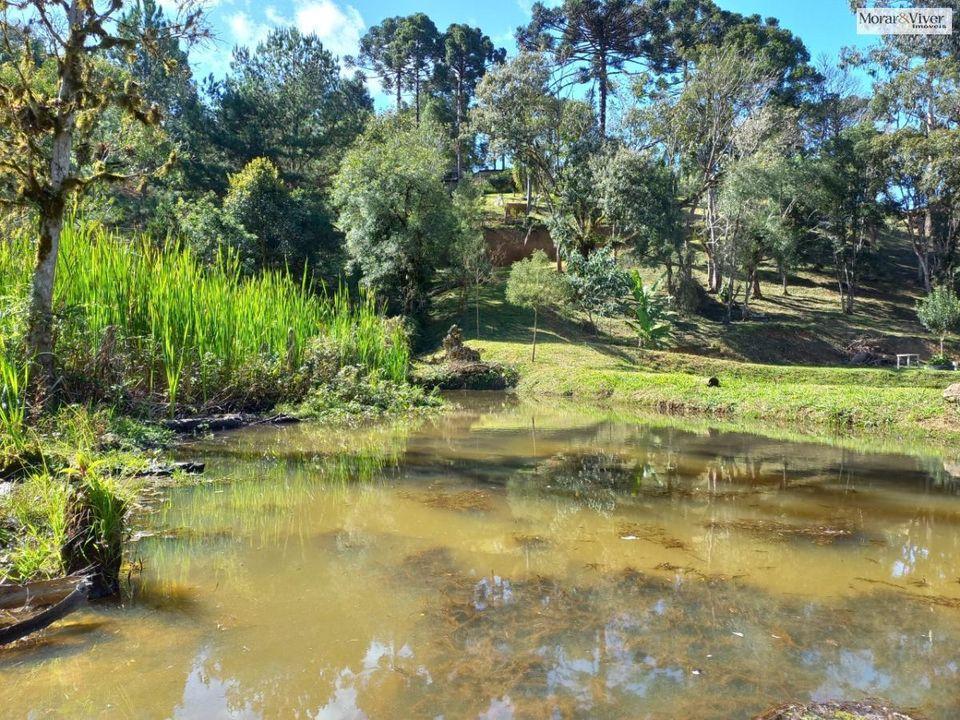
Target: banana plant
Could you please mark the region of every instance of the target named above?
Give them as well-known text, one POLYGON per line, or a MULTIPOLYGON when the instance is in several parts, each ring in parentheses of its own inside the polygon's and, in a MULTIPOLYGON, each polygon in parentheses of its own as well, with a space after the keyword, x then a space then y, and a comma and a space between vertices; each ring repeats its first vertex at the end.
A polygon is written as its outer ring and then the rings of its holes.
POLYGON ((633 319, 626 321, 638 334, 638 348, 660 348, 666 339, 672 334, 674 314, 669 308, 669 297, 660 292, 660 279, 649 287, 645 285, 641 276, 637 269, 631 272, 632 288, 632 303, 633 319))

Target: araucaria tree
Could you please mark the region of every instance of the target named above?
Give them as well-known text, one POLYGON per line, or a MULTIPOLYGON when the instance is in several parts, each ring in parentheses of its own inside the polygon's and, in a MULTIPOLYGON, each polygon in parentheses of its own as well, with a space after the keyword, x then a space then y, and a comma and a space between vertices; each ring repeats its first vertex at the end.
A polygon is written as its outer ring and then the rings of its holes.
POLYGON ((372 122, 346 155, 334 182, 332 198, 339 211, 338 225, 346 237, 346 249, 350 264, 358 270, 363 284, 375 291, 394 311, 413 316, 426 308, 430 286, 437 268, 442 266, 461 229, 453 201, 443 181, 450 160, 443 131, 427 122, 417 125, 406 118, 389 115, 372 122))
POLYGON ((347 58, 348 62, 372 73, 380 80, 386 90, 395 92, 396 109, 400 111, 402 104, 402 91, 413 92, 416 120, 420 120, 422 91, 432 77, 443 52, 441 37, 433 21, 425 13, 416 13, 409 16, 387 18, 372 28, 361 38, 359 55, 355 59, 347 58))
MULTIPOLYGON (((113 110, 121 110, 128 119, 146 125, 157 125, 161 113, 145 99, 138 84, 106 62, 108 52, 129 51, 160 46, 159 39, 124 26, 122 19, 123 3, 119 0, 63 0, 55 3, 42 0, 4 0, 0 5, 0 55, 7 60, 0 71, 0 197, 6 203, 24 206, 35 212, 38 228, 36 264, 33 275, 28 324, 27 348, 37 368, 36 380, 49 390, 55 374, 53 298, 60 237, 70 199, 94 185, 124 180, 131 175, 125 148, 108 142, 90 143, 100 119, 113 110)), ((168 37, 196 39, 205 33, 199 6, 192 0, 178 0, 177 20, 161 27, 168 37)))
POLYGON ((456 156, 456 176, 459 181, 463 171, 463 140, 461 134, 469 103, 479 82, 485 74, 490 65, 502 63, 505 58, 506 50, 495 48, 489 37, 478 28, 456 23, 450 25, 443 37, 443 72, 452 94, 455 114, 454 129, 456 156))
POLYGON ((651 3, 640 0, 565 0, 560 6, 550 7, 538 2, 533 5, 531 22, 517 31, 518 45, 525 50, 550 52, 560 72, 560 86, 578 82, 590 82, 597 91, 597 109, 601 135, 606 135, 608 119, 608 98, 617 75, 640 71, 645 67, 659 67, 664 57, 662 42, 666 27, 665 8, 654 9, 651 3))

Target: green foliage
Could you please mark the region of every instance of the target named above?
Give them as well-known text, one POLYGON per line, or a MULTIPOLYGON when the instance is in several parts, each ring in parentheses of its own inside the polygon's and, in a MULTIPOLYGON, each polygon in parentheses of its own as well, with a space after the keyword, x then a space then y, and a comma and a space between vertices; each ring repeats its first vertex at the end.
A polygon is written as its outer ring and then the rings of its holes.
POLYGON ((506 300, 512 304, 533 309, 534 313, 533 339, 531 359, 536 360, 537 330, 537 321, 539 312, 542 308, 557 309, 569 301, 569 286, 560 274, 554 269, 553 264, 542 250, 537 250, 529 258, 514 263, 510 270, 506 288, 506 300))
POLYGON ((619 264, 610 248, 601 248, 586 258, 576 253, 568 257, 566 279, 570 287, 570 295, 574 306, 587 315, 591 325, 594 321, 594 316, 611 317, 620 312, 630 291, 631 282, 629 274, 619 264))
POLYGON ((673 171, 663 163, 625 147, 621 147, 610 153, 603 153, 593 158, 592 173, 598 205, 613 237, 620 242, 631 245, 637 255, 655 262, 668 262, 675 261, 683 240, 683 212, 678 199, 678 181, 673 171))
POLYGON ((300 33, 296 28, 282 27, 272 30, 255 50, 240 46, 235 49, 227 77, 213 88, 215 103, 212 124, 216 131, 214 140, 226 155, 229 169, 241 168, 257 158, 269 158, 292 187, 306 188, 327 187, 346 150, 362 130, 373 109, 372 102, 362 79, 342 73, 338 62, 316 35, 300 33))
POLYGON ((393 380, 376 373, 371 374, 356 366, 344 366, 331 381, 313 389, 302 402, 287 409, 294 415, 303 418, 352 423, 417 411, 424 411, 441 407, 443 402, 438 395, 426 391, 418 386, 393 380))
POLYGON ((417 314, 426 307, 430 285, 438 268, 443 265, 448 250, 461 230, 453 202, 443 182, 449 164, 445 140, 439 129, 425 122, 418 126, 403 118, 388 116, 372 122, 347 155, 334 181, 333 200, 339 211, 338 227, 346 234, 346 249, 351 263, 359 272, 362 283, 387 301, 390 308, 408 315, 417 314))
POLYGON ((177 201, 175 215, 179 236, 196 256, 198 260, 206 264, 214 264, 223 252, 235 253, 247 269, 252 270, 259 240, 254 234, 248 231, 237 217, 221 208, 218 200, 212 192, 188 201, 181 199, 177 201))
POLYGON ((264 268, 282 266, 284 260, 289 254, 287 243, 293 229, 290 225, 290 195, 275 165, 267 158, 257 158, 248 163, 240 172, 229 176, 229 188, 223 204, 224 213, 238 223, 256 239, 254 256, 259 267, 264 268))
MULTIPOLYGON (((384 320, 372 296, 353 304, 344 291, 330 296, 315 293, 308 281, 297 282, 285 272, 269 272, 245 278, 235 257, 226 253, 212 266, 204 268, 191 250, 157 249, 147 238, 128 242, 88 222, 65 227, 60 263, 69 270, 61 273, 55 303, 60 319, 58 354, 67 385, 76 396, 127 403, 137 400, 192 405, 215 402, 222 406, 254 408, 296 398, 314 381, 304 369, 307 347, 317 338, 324 338, 335 348, 337 364, 356 364, 400 382, 406 377, 409 349, 403 328, 384 320)), ((21 286, 29 268, 29 255, 18 250, 0 258, 0 286, 21 286)))
POLYGON ((948 286, 938 286, 933 289, 929 295, 917 302, 917 316, 923 326, 933 333, 939 336, 940 348, 940 356, 944 356, 944 341, 948 332, 957 330, 960 325, 960 300, 953 289, 948 286))
POLYGON ((659 281, 648 287, 644 283, 641 275, 635 269, 631 275, 632 283, 632 307, 633 319, 627 322, 636 331, 638 338, 638 346, 642 348, 660 348, 672 332, 672 314, 669 309, 669 297, 659 292, 659 281))

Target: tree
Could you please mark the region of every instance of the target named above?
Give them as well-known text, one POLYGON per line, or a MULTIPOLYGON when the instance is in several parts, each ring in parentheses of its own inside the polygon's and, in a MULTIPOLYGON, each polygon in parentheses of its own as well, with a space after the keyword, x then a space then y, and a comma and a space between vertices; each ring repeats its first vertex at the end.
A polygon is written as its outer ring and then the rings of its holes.
POLYGON ((884 185, 885 175, 876 150, 877 130, 868 122, 843 131, 835 138, 823 146, 813 165, 814 176, 804 195, 804 202, 809 203, 814 213, 815 223, 814 232, 830 244, 842 310, 848 314, 853 313, 859 285, 859 276, 864 256, 875 245, 878 231, 882 223, 884 209, 878 199, 884 185))
POLYGON ((946 334, 960 326, 960 300, 952 288, 948 286, 937 286, 927 296, 917 302, 917 316, 923 326, 931 332, 939 335, 939 357, 944 358, 944 345, 946 334))
POLYGON ((652 2, 641 0, 566 0, 558 7, 548 7, 538 1, 532 8, 532 19, 528 25, 517 30, 518 45, 525 50, 550 52, 561 71, 560 86, 575 82, 591 82, 598 95, 597 109, 601 136, 606 136, 608 96, 613 89, 615 76, 643 69, 642 61, 649 68, 662 68, 665 53, 660 40, 666 33, 665 13, 652 2))
POLYGON ((534 314, 533 337, 531 360, 535 362, 536 354, 539 310, 543 308, 559 307, 568 300, 568 291, 562 275, 556 272, 546 254, 541 250, 537 250, 529 258, 514 263, 510 271, 506 288, 506 300, 512 304, 532 309, 534 314))
MULTIPOLYGON (((104 61, 108 52, 120 48, 134 50, 157 42, 118 25, 124 3, 71 0, 55 4, 40 0, 9 0, 0 7, 0 51, 7 60, 0 70, 0 195, 5 201, 34 209, 38 220, 38 240, 28 322, 27 349, 38 370, 37 381, 48 390, 54 385, 54 334, 52 305, 60 237, 70 198, 97 184, 121 181, 128 176, 123 149, 109 145, 93 148, 84 144, 108 109, 119 108, 138 123, 155 126, 161 119, 159 109, 149 104, 136 82, 119 80, 104 61)), ((165 37, 191 40, 205 35, 201 12, 192 0, 178 0, 178 19, 162 29, 165 37)))
POLYGON ((476 339, 480 339, 480 288, 491 279, 493 268, 483 230, 484 215, 483 194, 486 183, 471 181, 461 181, 454 193, 453 198, 459 229, 454 243, 450 250, 450 266, 461 289, 461 305, 465 302, 471 288, 474 293, 474 301, 476 333, 476 339))
POLYGON ((597 201, 612 242, 630 246, 637 256, 665 266, 668 290, 673 291, 673 266, 678 260, 683 238, 683 214, 678 199, 678 181, 674 171, 663 162, 624 146, 620 146, 595 157, 592 163, 592 172, 597 201))
MULTIPOLYGON (((875 80, 870 108, 872 118, 886 126, 888 132, 877 141, 890 158, 890 170, 888 198, 906 223, 918 264, 918 274, 926 290, 930 291, 934 283, 947 277, 955 265, 960 228, 960 114, 956 111, 960 100, 960 42, 955 35, 892 35, 885 35, 868 52, 846 51, 844 58, 845 63, 866 68, 875 80)), ((943 6, 952 8, 956 16, 960 12, 960 1, 944 0, 943 6)))
POLYGON ((275 165, 265 158, 258 158, 252 161, 239 172, 229 177, 229 188, 224 201, 224 211, 255 238, 254 263, 261 268, 281 267, 289 253, 285 246, 292 229, 288 223, 291 205, 289 192, 283 182, 275 165))
POLYGON ((343 74, 337 60, 314 35, 305 35, 293 28, 277 28, 253 51, 245 47, 235 48, 228 76, 214 88, 217 141, 228 156, 230 169, 238 170, 256 158, 268 158, 281 172, 285 180, 297 187, 325 187, 337 169, 345 151, 362 130, 373 109, 372 101, 360 76, 348 77, 343 74))
POLYGON ((348 152, 334 181, 333 202, 339 211, 338 226, 346 237, 346 248, 351 265, 359 270, 361 281, 385 299, 391 309, 412 315, 426 309, 429 287, 437 269, 444 264, 448 250, 454 242, 460 227, 451 198, 443 182, 449 162, 446 141, 440 129, 426 121, 418 126, 401 117, 387 116, 373 121, 348 152))
POLYGON ((455 111, 454 131, 456 154, 456 178, 461 179, 463 167, 463 149, 462 126, 466 118, 467 108, 479 82, 485 74, 490 65, 503 63, 506 53, 505 49, 496 49, 491 40, 480 29, 464 24, 455 23, 449 26, 443 37, 444 69, 451 87, 455 111))
POLYGON ((214 193, 210 192, 190 200, 179 199, 176 206, 177 234, 202 262, 210 264, 216 262, 222 251, 234 252, 249 271, 253 269, 252 261, 257 255, 258 238, 248 231, 237 218, 222 209, 214 193))
POLYGON ((555 179, 557 138, 562 116, 562 104, 549 88, 550 70, 541 54, 522 51, 518 56, 488 72, 477 87, 477 103, 472 113, 474 127, 489 138, 488 153, 494 157, 509 156, 515 165, 526 169, 528 180, 527 192, 529 209, 530 190, 534 180, 542 187, 552 189, 555 179))
POLYGON ((606 247, 594 252, 587 259, 577 253, 568 257, 566 278, 570 288, 570 296, 575 307, 586 314, 591 326, 596 327, 594 317, 611 317, 620 312, 629 293, 631 285, 628 273, 620 267, 610 248, 606 247))
POLYGON ((768 73, 760 62, 747 56, 733 44, 716 49, 707 47, 701 54, 698 64, 677 96, 660 100, 639 116, 641 127, 659 140, 666 152, 679 169, 685 196, 681 203, 692 210, 705 198, 703 246, 708 262, 708 289, 713 293, 719 291, 722 278, 721 268, 717 261, 720 221, 717 204, 721 179, 731 160, 750 152, 765 139, 765 132, 776 129, 775 114, 764 109, 775 85, 775 78, 768 73))
POLYGON ((359 53, 356 58, 347 58, 347 62, 373 73, 380 80, 387 91, 394 90, 398 113, 402 107, 402 94, 404 90, 413 91, 416 120, 419 124, 421 113, 421 91, 434 74, 437 62, 441 59, 443 49, 440 35, 433 21, 425 13, 416 13, 409 16, 386 18, 379 24, 369 29, 361 39, 359 53))

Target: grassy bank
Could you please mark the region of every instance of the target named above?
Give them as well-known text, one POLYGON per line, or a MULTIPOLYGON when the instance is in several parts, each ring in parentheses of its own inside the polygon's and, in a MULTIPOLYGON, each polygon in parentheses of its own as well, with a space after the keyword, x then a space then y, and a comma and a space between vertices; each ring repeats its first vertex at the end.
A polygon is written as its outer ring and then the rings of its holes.
POLYGON ((90 565, 105 569, 104 585, 115 586, 125 520, 143 487, 137 473, 150 460, 143 447, 165 442, 157 422, 171 416, 241 411, 258 412, 280 407, 309 416, 340 420, 396 413, 437 401, 406 382, 411 352, 404 326, 385 317, 373 298, 353 299, 343 290, 331 293, 281 271, 246 276, 235 259, 226 255, 212 266, 205 266, 187 249, 153 244, 148 238, 125 239, 93 223, 73 222, 63 232, 55 297, 57 387, 52 401, 42 405, 33 401, 24 340, 33 251, 27 239, 0 242, 0 579, 23 580, 60 574, 90 565))
MULTIPOLYGON (((625 323, 605 320, 596 333, 575 320, 553 316, 542 322, 536 363, 530 361, 532 313, 504 302, 502 275, 481 293, 479 340, 473 303, 461 306, 455 294, 440 297, 424 349, 435 348, 451 322, 460 324, 470 345, 482 350, 484 359, 512 364, 520 371, 519 393, 527 397, 567 397, 633 408, 734 421, 750 421, 754 426, 771 423, 815 434, 843 432, 878 432, 940 443, 960 440, 960 416, 941 396, 943 388, 960 379, 956 373, 919 369, 901 370, 830 365, 796 365, 747 362, 709 355, 731 355, 711 349, 725 344, 725 333, 732 333, 740 347, 770 343, 771 321, 758 320, 729 327, 703 318, 685 319, 679 335, 687 340, 697 334, 714 338, 699 349, 702 354, 640 350, 625 323), (707 387, 709 377, 718 377, 720 387, 707 387)), ((844 336, 857 332, 858 319, 837 318, 820 334, 844 336)), ((910 328, 901 324, 895 330, 911 341, 910 328)), ((876 316, 862 321, 877 324, 876 316)), ((911 339, 919 343, 922 330, 911 339)))

